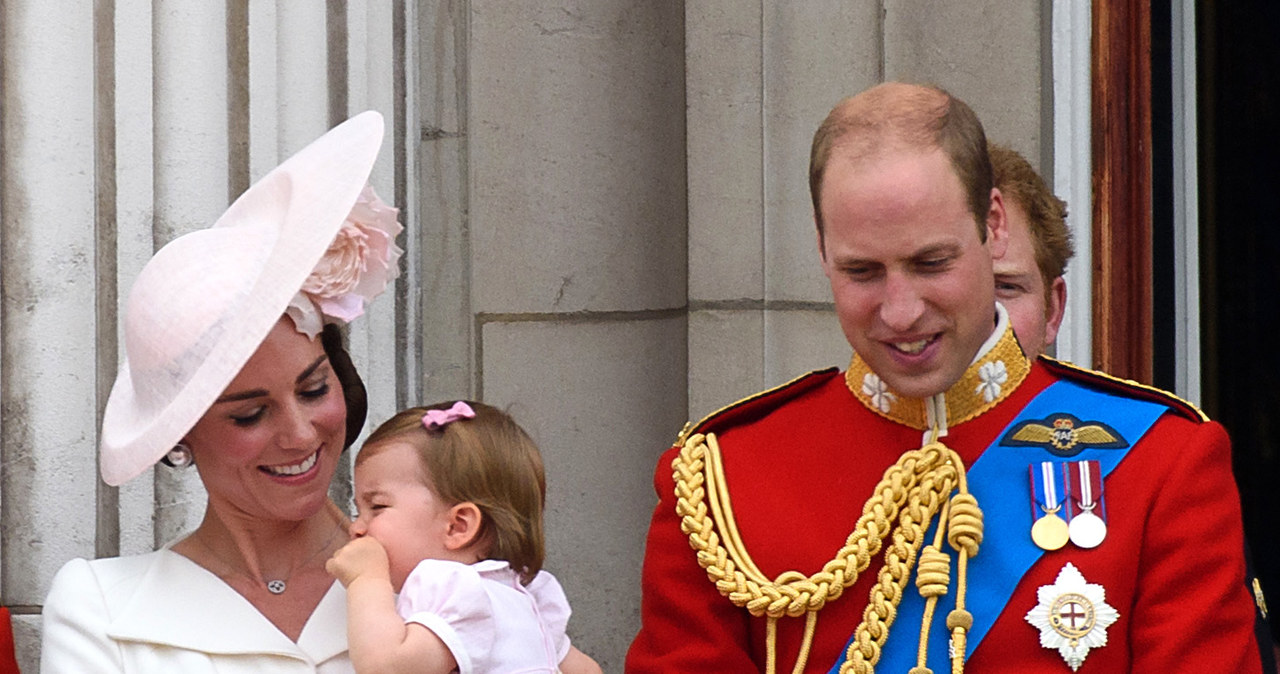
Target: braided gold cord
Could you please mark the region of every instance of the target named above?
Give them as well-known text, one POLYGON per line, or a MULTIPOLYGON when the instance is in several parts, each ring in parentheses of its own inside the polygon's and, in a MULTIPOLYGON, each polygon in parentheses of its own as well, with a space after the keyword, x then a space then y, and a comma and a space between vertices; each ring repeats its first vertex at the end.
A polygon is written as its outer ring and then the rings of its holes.
POLYGON ((950 557, 936 548, 933 544, 925 547, 921 555, 917 576, 916 583, 921 595, 927 598, 938 597, 947 593, 950 580, 950 557))
POLYGON ((956 607, 949 614, 946 623, 951 635, 952 652, 951 656, 952 674, 962 674, 967 645, 967 633, 972 628, 973 616, 964 608, 967 586, 967 560, 976 555, 983 537, 983 516, 976 500, 967 490, 965 478, 962 472, 960 486, 961 492, 952 499, 949 522, 948 542, 959 553, 956 607))
POLYGON ((920 637, 917 653, 917 669, 923 672, 931 671, 925 666, 927 659, 927 648, 930 628, 939 598, 948 592, 950 580, 950 557, 938 549, 936 541, 922 550, 917 572, 916 581, 917 589, 925 600, 920 637))
POLYGON ((863 617, 846 652, 846 660, 839 669, 841 673, 872 674, 886 641, 917 553, 922 545, 924 531, 933 517, 944 504, 955 484, 958 461, 954 465, 948 461, 953 455, 949 449, 938 443, 930 443, 919 451, 936 451, 944 460, 937 463, 932 472, 926 474, 920 484, 911 489, 908 504, 894 533, 894 544, 886 554, 885 562, 878 575, 878 582, 872 589, 863 617))
MULTIPOLYGON (((832 560, 811 576, 790 570, 771 580, 762 574, 751 559, 739 537, 724 479, 718 444, 714 434, 696 434, 688 437, 672 463, 677 513, 699 564, 719 591, 735 605, 747 609, 752 615, 769 617, 766 672, 775 672, 776 618, 807 615, 803 645, 794 672, 803 671, 816 625, 816 612, 840 596, 868 567, 897 519, 893 540, 850 653, 859 653, 857 672, 872 672, 884 642, 928 523, 943 505, 958 481, 963 485, 963 466, 952 450, 937 442, 906 452, 884 474, 845 543, 832 560)), ((841 671, 851 671, 847 661, 841 671)))

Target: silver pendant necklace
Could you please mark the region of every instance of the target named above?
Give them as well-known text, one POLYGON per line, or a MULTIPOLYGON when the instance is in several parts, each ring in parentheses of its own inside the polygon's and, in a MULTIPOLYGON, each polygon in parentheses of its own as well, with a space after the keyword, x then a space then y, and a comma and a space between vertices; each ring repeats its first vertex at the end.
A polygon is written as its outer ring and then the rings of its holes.
MULTIPOLYGON (((195 536, 197 543, 204 548, 230 570, 263 584, 272 595, 282 595, 287 589, 287 581, 294 575, 292 570, 287 577, 267 580, 236 570, 235 566, 219 554, 208 544, 200 536, 195 536)), ((343 528, 339 525, 335 527, 333 532, 319 548, 296 566, 294 570, 303 568, 317 557, 320 553, 329 548, 343 528)))

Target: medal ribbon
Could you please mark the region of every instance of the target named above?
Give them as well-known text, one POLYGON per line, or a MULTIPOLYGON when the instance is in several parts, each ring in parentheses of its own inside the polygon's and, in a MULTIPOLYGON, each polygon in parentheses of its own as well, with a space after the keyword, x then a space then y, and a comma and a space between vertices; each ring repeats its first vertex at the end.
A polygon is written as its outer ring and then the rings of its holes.
POLYGON ((1098 461, 1092 460, 1071 462, 1064 467, 1064 471, 1067 475, 1067 487, 1071 496, 1068 501, 1073 516, 1083 512, 1098 510, 1094 514, 1105 520, 1105 506, 1103 502, 1103 484, 1101 478, 1101 468, 1098 461), (1102 504, 1102 508, 1096 507, 1102 504))
MULTIPOLYGON (((1011 486, 1026 480, 1026 466, 1055 458, 1046 448, 999 446, 999 442, 1013 426, 1024 421, 1040 420, 1059 413, 1071 414, 1080 419, 1102 419, 1131 444, 1127 448, 1082 450, 1077 459, 1097 462, 1099 492, 1102 479, 1123 460, 1129 450, 1152 427, 1168 408, 1158 403, 1111 395, 1064 379, 1042 390, 993 441, 967 471, 969 490, 976 497, 984 515, 984 539, 978 554, 968 561, 966 607, 975 619, 967 637, 968 655, 973 653, 1004 609, 1022 577, 1044 554, 1027 535, 1037 514, 1027 512, 1025 495, 1011 486)), ((905 672, 916 666, 918 638, 925 603, 912 582, 905 590, 891 629, 895 637, 887 640, 876 668, 879 672, 905 672)), ((935 672, 950 672, 948 629, 930 629, 928 666, 935 672)), ((955 579, 953 574, 951 591, 937 604, 935 616, 945 616, 954 607, 955 579)), ((829 674, 838 674, 849 642, 829 674)), ((931 540, 936 527, 932 527, 925 540, 931 540)), ((1030 607, 1011 607, 1021 613, 1030 607)), ((955 552, 946 547, 945 551, 954 558, 955 552)))
POLYGON ((1033 522, 1039 518, 1058 511, 1062 503, 1059 486, 1058 473, 1055 462, 1045 461, 1030 466, 1033 501, 1032 516, 1033 522))

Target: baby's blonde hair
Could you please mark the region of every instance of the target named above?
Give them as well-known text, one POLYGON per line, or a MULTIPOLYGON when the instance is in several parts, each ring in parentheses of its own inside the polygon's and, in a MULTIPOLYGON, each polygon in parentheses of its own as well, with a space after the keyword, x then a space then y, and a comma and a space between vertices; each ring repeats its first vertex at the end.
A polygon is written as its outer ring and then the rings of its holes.
POLYGON ((483 545, 482 553, 486 558, 506 560, 526 584, 541 570, 544 558, 543 510, 545 501, 545 476, 540 452, 528 434, 507 414, 485 403, 466 401, 475 412, 475 418, 453 421, 436 430, 428 430, 421 421, 427 410, 448 410, 454 403, 449 402, 402 410, 372 432, 356 459, 357 466, 374 446, 392 439, 408 443, 417 448, 427 485, 438 498, 451 506, 464 502, 474 502, 483 516, 475 544, 483 545))

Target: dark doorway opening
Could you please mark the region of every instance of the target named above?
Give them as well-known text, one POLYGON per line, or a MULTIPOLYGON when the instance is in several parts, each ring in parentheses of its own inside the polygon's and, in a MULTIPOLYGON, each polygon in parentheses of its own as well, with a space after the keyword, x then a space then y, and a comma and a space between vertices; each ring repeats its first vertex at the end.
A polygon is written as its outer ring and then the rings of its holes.
MULTIPOLYGON (((1242 496, 1246 529, 1258 574, 1274 608, 1280 605, 1280 296, 1280 160, 1280 30, 1280 3, 1263 0, 1242 2, 1197 2, 1197 66, 1201 244, 1201 302, 1203 341, 1203 403, 1206 412, 1225 425, 1232 436, 1236 477, 1242 496)), ((1272 632, 1280 636, 1280 620, 1271 615, 1272 632)))

